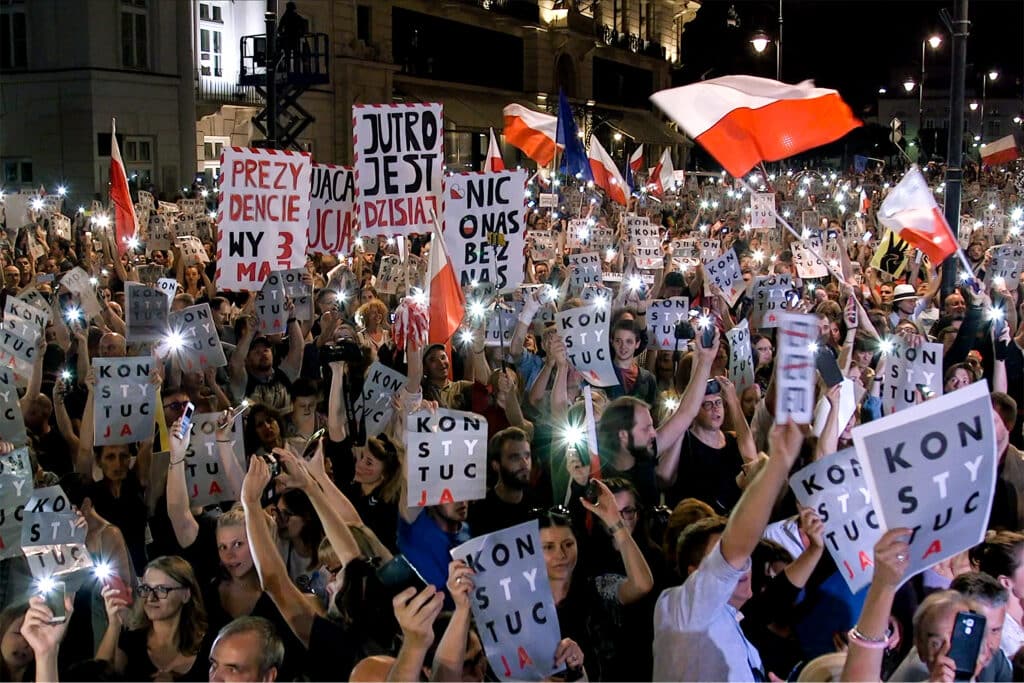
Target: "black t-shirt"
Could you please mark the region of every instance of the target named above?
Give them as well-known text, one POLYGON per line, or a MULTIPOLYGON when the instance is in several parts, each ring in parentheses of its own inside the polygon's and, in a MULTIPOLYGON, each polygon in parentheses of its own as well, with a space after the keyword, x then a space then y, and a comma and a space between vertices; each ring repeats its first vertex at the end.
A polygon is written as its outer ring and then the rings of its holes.
POLYGON ((369 655, 360 645, 360 639, 358 635, 350 632, 340 623, 316 615, 312 624, 306 661, 306 673, 312 681, 337 681, 348 680, 352 670, 361 659, 369 655))
POLYGON ((511 504, 501 500, 492 488, 487 491, 486 497, 471 503, 468 517, 473 535, 479 536, 516 525, 530 520, 529 511, 538 506, 530 490, 524 491, 523 500, 519 503, 511 504))
POLYGON ((640 457, 635 459, 634 466, 628 470, 622 471, 615 469, 610 463, 602 467, 602 478, 622 477, 631 482, 637 491, 640 501, 647 509, 651 509, 659 504, 660 499, 656 475, 656 458, 640 457))
POLYGON ((141 577, 147 564, 146 547, 146 529, 148 510, 143 497, 143 491, 134 471, 130 471, 122 484, 120 497, 114 497, 109 488, 106 479, 90 483, 86 488, 86 496, 90 498, 97 513, 112 524, 118 527, 124 537, 136 574, 141 577))
POLYGON ((666 491, 666 503, 673 508, 681 499, 694 498, 705 502, 721 514, 728 514, 738 501, 742 492, 734 480, 741 471, 743 462, 735 435, 731 433, 725 433, 725 446, 719 449, 710 447, 687 430, 683 438, 676 480, 670 489, 666 491))
MULTIPOLYGON (((148 656, 147 629, 139 629, 130 631, 122 631, 119 641, 118 646, 126 655, 126 663, 123 675, 125 680, 134 681, 151 681, 158 671, 148 656)), ((209 655, 216 632, 208 628, 192 666, 186 673, 174 678, 178 681, 207 681, 209 672, 209 655)))
POLYGON ((383 544, 393 553, 397 553, 398 501, 386 502, 380 499, 380 487, 376 488, 368 496, 363 494, 360 484, 351 482, 341 489, 352 503, 364 524, 372 530, 383 544))
POLYGON ((37 437, 35 441, 35 450, 38 462, 43 469, 61 477, 74 471, 73 456, 69 445, 57 429, 52 428, 45 434, 37 437))

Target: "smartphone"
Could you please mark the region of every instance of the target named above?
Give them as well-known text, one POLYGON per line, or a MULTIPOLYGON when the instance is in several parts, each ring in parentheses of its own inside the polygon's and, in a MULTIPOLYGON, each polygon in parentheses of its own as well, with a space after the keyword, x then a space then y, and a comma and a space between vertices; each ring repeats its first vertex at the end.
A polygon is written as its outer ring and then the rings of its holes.
POLYGON ((389 321, 391 325, 394 325, 395 323, 396 318, 396 314, 392 311, 389 315, 389 321))
POLYGON ((835 357, 829 348, 821 343, 816 354, 816 366, 818 371, 826 385, 831 388, 841 383, 844 378, 835 357))
POLYGON ((118 591, 118 597, 124 599, 129 607, 132 606, 134 597, 133 592, 127 585, 125 581, 116 573, 111 573, 107 578, 103 580, 103 585, 118 591))
POLYGON ((221 421, 218 426, 221 428, 233 423, 237 417, 245 414, 250 409, 251 405, 248 399, 243 399, 241 403, 237 406, 230 408, 228 417, 226 421, 221 421))
POLYGON ((190 400, 186 405, 181 418, 181 428, 179 436, 182 440, 188 435, 191 427, 192 418, 195 407, 193 403, 190 400))
POLYGON ((393 559, 377 569, 377 578, 386 589, 392 598, 410 587, 415 588, 418 593, 427 587, 427 582, 418 571, 407 559, 404 555, 400 554, 393 557, 393 559))
POLYGON ((971 612, 959 612, 955 619, 948 656, 955 663, 956 675, 956 680, 970 680, 974 674, 980 649, 985 636, 986 620, 984 616, 971 612))
POLYGON ((935 396, 935 392, 931 390, 931 388, 924 384, 917 384, 916 386, 919 392, 922 396, 924 400, 929 400, 935 396))
POLYGON ((711 348, 714 342, 715 331, 715 327, 713 323, 709 322, 705 328, 701 331, 701 344, 703 348, 711 348))
POLYGON ((43 273, 41 274, 37 274, 36 279, 36 283, 49 283, 53 282, 55 278, 54 274, 50 273, 43 273))
POLYGON ((65 623, 67 616, 65 602, 66 584, 62 581, 53 581, 52 586, 48 591, 42 594, 46 605, 53 613, 53 617, 49 623, 54 624, 65 623))
POLYGON ((600 495, 600 489, 595 479, 590 479, 586 486, 583 494, 583 498, 593 505, 597 505, 600 495))
POLYGON ((720 382, 716 379, 709 379, 706 384, 705 395, 720 394, 721 392, 721 386, 720 382))
POLYGON ((799 292, 795 290, 789 290, 786 292, 787 308, 795 308, 799 303, 801 298, 799 292))
POLYGON ((327 430, 326 428, 322 428, 314 432, 309 438, 308 438, 301 457, 305 460, 309 460, 314 456, 317 447, 321 439, 325 436, 327 430))

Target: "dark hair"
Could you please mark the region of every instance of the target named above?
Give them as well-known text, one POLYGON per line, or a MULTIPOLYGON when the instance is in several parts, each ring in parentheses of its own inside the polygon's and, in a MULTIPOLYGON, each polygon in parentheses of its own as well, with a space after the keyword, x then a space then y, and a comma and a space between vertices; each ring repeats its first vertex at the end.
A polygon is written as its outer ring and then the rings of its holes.
POLYGON ((995 391, 991 393, 991 401, 994 409, 1004 411, 1009 414, 1016 416, 1018 409, 1016 400, 1006 393, 999 391, 995 391))
MULTIPOLYGON (((2 639, 12 624, 25 615, 29 606, 26 602, 6 607, 0 614, 0 639, 2 639)), ((10 681, 15 679, 12 673, 8 668, 6 662, 0 656, 0 680, 10 681)), ((34 664, 30 664, 30 670, 26 672, 25 680, 34 680, 34 664)))
POLYGON ((318 381, 315 379, 307 377, 299 377, 293 382, 289 391, 292 400, 299 397, 307 397, 311 396, 316 397, 319 395, 320 389, 318 381))
POLYGON ((722 534, 726 528, 727 518, 716 515, 714 516, 698 520, 684 529, 678 539, 676 556, 679 575, 685 580, 690 575, 690 567, 699 567, 708 550, 708 544, 712 536, 722 534))
POLYGON ((751 585, 754 595, 761 593, 767 586, 771 578, 767 570, 773 562, 782 562, 787 565, 793 562, 793 558, 790 552, 777 542, 766 539, 761 539, 756 546, 751 556, 752 564, 751 585))
MULTIPOLYGON (((259 417, 266 416, 276 421, 279 429, 279 434, 283 431, 281 419, 278 412, 265 404, 254 403, 251 408, 249 414, 246 419, 243 434, 243 439, 247 455, 257 451, 263 445, 257 434, 256 427, 259 417)), ((283 434, 281 436, 283 440, 283 434)))
POLYGON ((492 436, 488 443, 488 463, 496 461, 500 463, 501 454, 505 444, 511 442, 525 442, 529 443, 530 440, 526 432, 519 428, 512 426, 499 431, 492 436))
POLYGON ((573 530, 571 512, 565 507, 560 505, 550 508, 536 508, 530 511, 530 516, 538 521, 538 525, 540 529, 556 527, 563 527, 573 530))
POLYGON ((630 432, 635 424, 635 413, 638 407, 649 408, 647 403, 637 398, 629 396, 623 396, 613 400, 605 407, 597 426, 598 448, 602 458, 610 459, 620 450, 618 433, 622 430, 630 432))
POLYGON ((973 564, 977 566, 978 570, 996 579, 1002 576, 1012 577, 1022 564, 1021 554, 1024 549, 1024 534, 1011 531, 996 531, 988 534, 983 542, 971 550, 970 555, 973 564))
POLYGON ((1007 604, 1009 597, 1009 591, 999 583, 996 578, 986 573, 978 571, 971 571, 956 576, 950 584, 951 589, 970 599, 975 600, 989 607, 997 608, 1007 604))
POLYGON ((291 513, 302 518, 304 523, 299 535, 302 541, 314 551, 311 556, 308 570, 316 569, 318 559, 316 551, 325 534, 322 523, 311 502, 304 492, 298 489, 291 489, 282 494, 281 499, 291 513))
POLYGON ((675 565, 678 539, 682 532, 691 524, 701 519, 717 516, 714 510, 709 504, 695 498, 687 498, 680 501, 671 512, 665 530, 662 545, 662 550, 671 567, 675 565))
POLYGON ((221 296, 216 296, 209 300, 209 306, 212 312, 220 308, 224 303, 230 304, 229 300, 225 297, 221 296))
POLYGON ((379 489, 379 498, 384 502, 391 503, 397 501, 399 497, 403 480, 402 462, 396 445, 387 434, 381 432, 380 436, 368 438, 366 445, 371 456, 382 462, 384 466, 383 481, 379 489))
MULTIPOLYGON (((208 625, 207 616, 202 593, 191 564, 179 556, 161 556, 146 564, 146 570, 152 568, 167 574, 170 578, 189 590, 191 599, 182 605, 176 643, 180 652, 190 655, 198 652, 205 638, 208 625)), ((151 624, 141 607, 143 600, 136 600, 139 617, 147 630, 151 624)))

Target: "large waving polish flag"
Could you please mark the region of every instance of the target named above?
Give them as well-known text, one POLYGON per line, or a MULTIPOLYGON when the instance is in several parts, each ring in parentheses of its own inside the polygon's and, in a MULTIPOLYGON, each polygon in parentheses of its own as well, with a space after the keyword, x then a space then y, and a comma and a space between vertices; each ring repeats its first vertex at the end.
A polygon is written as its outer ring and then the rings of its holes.
POLYGON ((814 87, 813 82, 807 81, 794 85, 752 76, 725 76, 655 93, 650 99, 698 142, 734 177, 741 177, 761 161, 777 161, 835 140, 862 124, 835 90, 814 87))
POLYGON ((114 207, 115 219, 115 243, 119 254, 124 253, 128 246, 129 239, 134 238, 137 233, 137 220, 128 185, 125 167, 120 152, 116 137, 116 120, 112 118, 111 141, 111 160, 109 172, 110 192, 110 200, 114 207))
POLYGON ((627 205, 628 195, 628 186, 610 156, 600 143, 596 137, 591 135, 588 157, 590 166, 594 177, 594 183, 606 191, 610 198, 622 205, 627 205))
POLYGON ((505 170, 500 148, 496 139, 493 128, 489 129, 489 143, 484 166, 484 171, 495 172, 505 170))
POLYGON ((629 166, 633 173, 636 174, 642 169, 644 161, 644 147, 641 143, 629 158, 629 166))
POLYGON ((657 196, 663 196, 667 188, 672 187, 674 182, 674 169, 670 153, 667 147, 663 152, 657 164, 651 172, 650 177, 650 189, 651 193, 657 196))
POLYGON ((465 306, 465 298, 448 255, 441 230, 435 222, 429 257, 427 297, 429 301, 429 318, 428 343, 447 343, 458 328, 463 318, 465 306))
POLYGON ((1024 133, 1016 131, 1011 134, 982 146, 981 151, 982 162, 986 165, 996 165, 1005 164, 1021 157, 1024 149, 1024 133))
POLYGON ((510 104, 504 108, 504 135, 508 143, 516 147, 541 166, 548 166, 554 158, 556 149, 557 117, 532 110, 517 104, 510 104))
POLYGON ((924 177, 914 164, 901 180, 889 193, 879 208, 877 219, 882 225, 891 229, 901 238, 923 252, 933 264, 937 264, 957 251, 958 244, 924 177))

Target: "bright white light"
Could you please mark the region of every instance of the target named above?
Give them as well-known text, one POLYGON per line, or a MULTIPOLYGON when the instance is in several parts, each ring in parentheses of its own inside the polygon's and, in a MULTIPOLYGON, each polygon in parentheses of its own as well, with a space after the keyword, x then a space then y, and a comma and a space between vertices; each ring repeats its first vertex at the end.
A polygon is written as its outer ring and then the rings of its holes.
POLYGON ((807 193, 805 189, 801 188, 798 192, 798 196, 802 198, 806 197, 807 193))
POLYGON ((960 282, 964 283, 968 282, 971 278, 970 274, 966 272, 960 272, 959 276, 960 282))
POLYGON ((126 238, 126 241, 128 248, 133 250, 138 248, 141 245, 138 239, 134 237, 126 238))
POLYGON ((112 572, 110 565, 104 561, 94 564, 93 573, 95 577, 101 580, 105 580, 111 576, 112 572))
POLYGON ((36 583, 37 592, 43 595, 47 595, 55 589, 56 583, 54 579, 48 576, 49 577, 43 577, 37 580, 36 583))
POLYGON ((40 198, 36 197, 31 200, 30 205, 33 210, 38 211, 44 209, 44 201, 40 198))
POLYGON ((707 329, 712 323, 710 316, 703 314, 698 317, 698 327, 702 330, 707 329))
POLYGON ((362 237, 357 237, 355 241, 356 246, 361 248, 364 246, 364 242, 362 237))
MULTIPOLYGON (((986 319, 991 321, 995 320, 999 320, 1003 319, 1005 314, 1002 308, 993 307, 986 310, 986 319)), ((993 279, 993 284, 995 284, 995 279, 993 279)))
POLYGON ((547 297, 552 300, 558 300, 561 293, 559 289, 549 284, 547 287, 547 297))
MULTIPOLYGON (((1005 286, 1005 278, 1001 276, 993 276, 992 281, 993 286, 997 287, 1001 287, 1005 286)), ((1000 310, 1000 317, 1002 317, 1000 309, 992 309, 993 311, 1000 310)))
POLYGON ((879 344, 879 348, 882 354, 886 355, 891 354, 894 348, 894 342, 890 339, 882 339, 879 344))
POLYGON ((78 213, 84 213, 85 211, 85 207, 83 206, 79 206, 77 210, 78 213))
POLYGON ((809 292, 813 293, 817 286, 813 283, 807 283, 807 288, 809 292))
POLYGON ((102 228, 109 227, 110 223, 110 217, 104 214, 97 214, 91 219, 94 224, 102 228))
POLYGON ((72 373, 68 370, 64 369, 61 373, 61 379, 65 381, 69 381, 72 377, 72 373))
POLYGON ((673 413, 677 409, 679 405, 679 400, 673 397, 666 397, 664 401, 665 408, 669 413, 673 413))
POLYGON ((209 192, 205 189, 203 189, 200 194, 202 195, 200 196, 204 198, 208 197, 209 192))
POLYGON ((838 269, 839 267, 839 261, 836 259, 830 259, 829 261, 829 265, 834 269, 838 269))
POLYGON ((752 257, 755 262, 762 263, 764 260, 765 255, 762 249, 758 249, 753 252, 752 257))
POLYGON ((395 239, 392 237, 388 237, 387 240, 387 245, 392 247, 395 243, 395 239))
POLYGON ((807 348, 810 353, 817 353, 819 349, 819 344, 816 342, 810 342, 807 347, 807 348))
POLYGON ((82 310, 76 307, 72 307, 67 310, 65 314, 65 317, 68 321, 73 322, 83 319, 83 315, 82 310))
POLYGON ((470 283, 470 287, 474 289, 478 287, 479 283, 477 279, 472 279, 470 283))
POLYGON ((208 215, 208 216, 211 220, 215 220, 217 217, 217 213, 214 211, 210 211, 208 215))
POLYGON ((706 200, 701 200, 700 204, 700 208, 703 209, 707 209, 710 203, 706 200))
POLYGON ((66 196, 67 192, 67 190, 66 186, 62 185, 61 185, 57 187, 57 194, 62 197, 66 196))
POLYGON ((176 331, 171 331, 164 339, 164 343, 170 352, 176 352, 180 350, 185 342, 180 332, 176 331))
POLYGON ((712 208, 718 209, 717 208, 719 207, 719 203, 717 200, 713 200, 715 201, 712 201, 712 208))
MULTIPOLYGON (((347 301, 348 297, 348 292, 343 290, 343 291, 338 292, 337 297, 339 301, 343 302, 343 303, 347 301)), ((425 302, 425 298, 424 296, 424 300, 425 302)))
POLYGON ((603 309, 607 307, 609 302, 606 296, 601 295, 594 298, 594 303, 598 308, 603 309))
POLYGON ((994 203, 990 203, 988 206, 988 210, 991 211, 995 211, 996 207, 996 206, 994 203))
POLYGON ((463 329, 459 335, 459 342, 464 345, 469 345, 473 342, 474 336, 472 331, 467 329, 463 329))
POLYGON ((90 285, 95 286, 93 287, 98 286, 99 282, 98 278, 94 277, 90 277, 89 280, 90 285))
POLYGON ((791 213, 788 209, 783 211, 783 217, 788 219, 789 218, 791 217, 791 213))
POLYGON ((568 424, 560 429, 560 437, 563 443, 569 446, 579 446, 586 443, 586 431, 582 425, 568 424))
POLYGON ((611 261, 616 257, 617 253, 614 248, 609 247, 605 253, 605 257, 606 261, 611 261))
POLYGON ((470 302, 468 305, 468 310, 471 317, 479 319, 485 316, 486 308, 481 301, 476 300, 470 302))
POLYGON ((413 288, 411 296, 413 302, 419 305, 426 305, 427 301, 427 297, 425 291, 419 288, 413 288))
POLYGON ((1016 222, 1021 220, 1024 215, 1024 208, 1020 207, 1016 207, 1011 210, 1010 217, 1012 218, 1010 219, 1016 222))
POLYGON ((639 275, 630 275, 627 281, 627 287, 630 291, 635 292, 639 291, 643 285, 642 279, 639 275))

